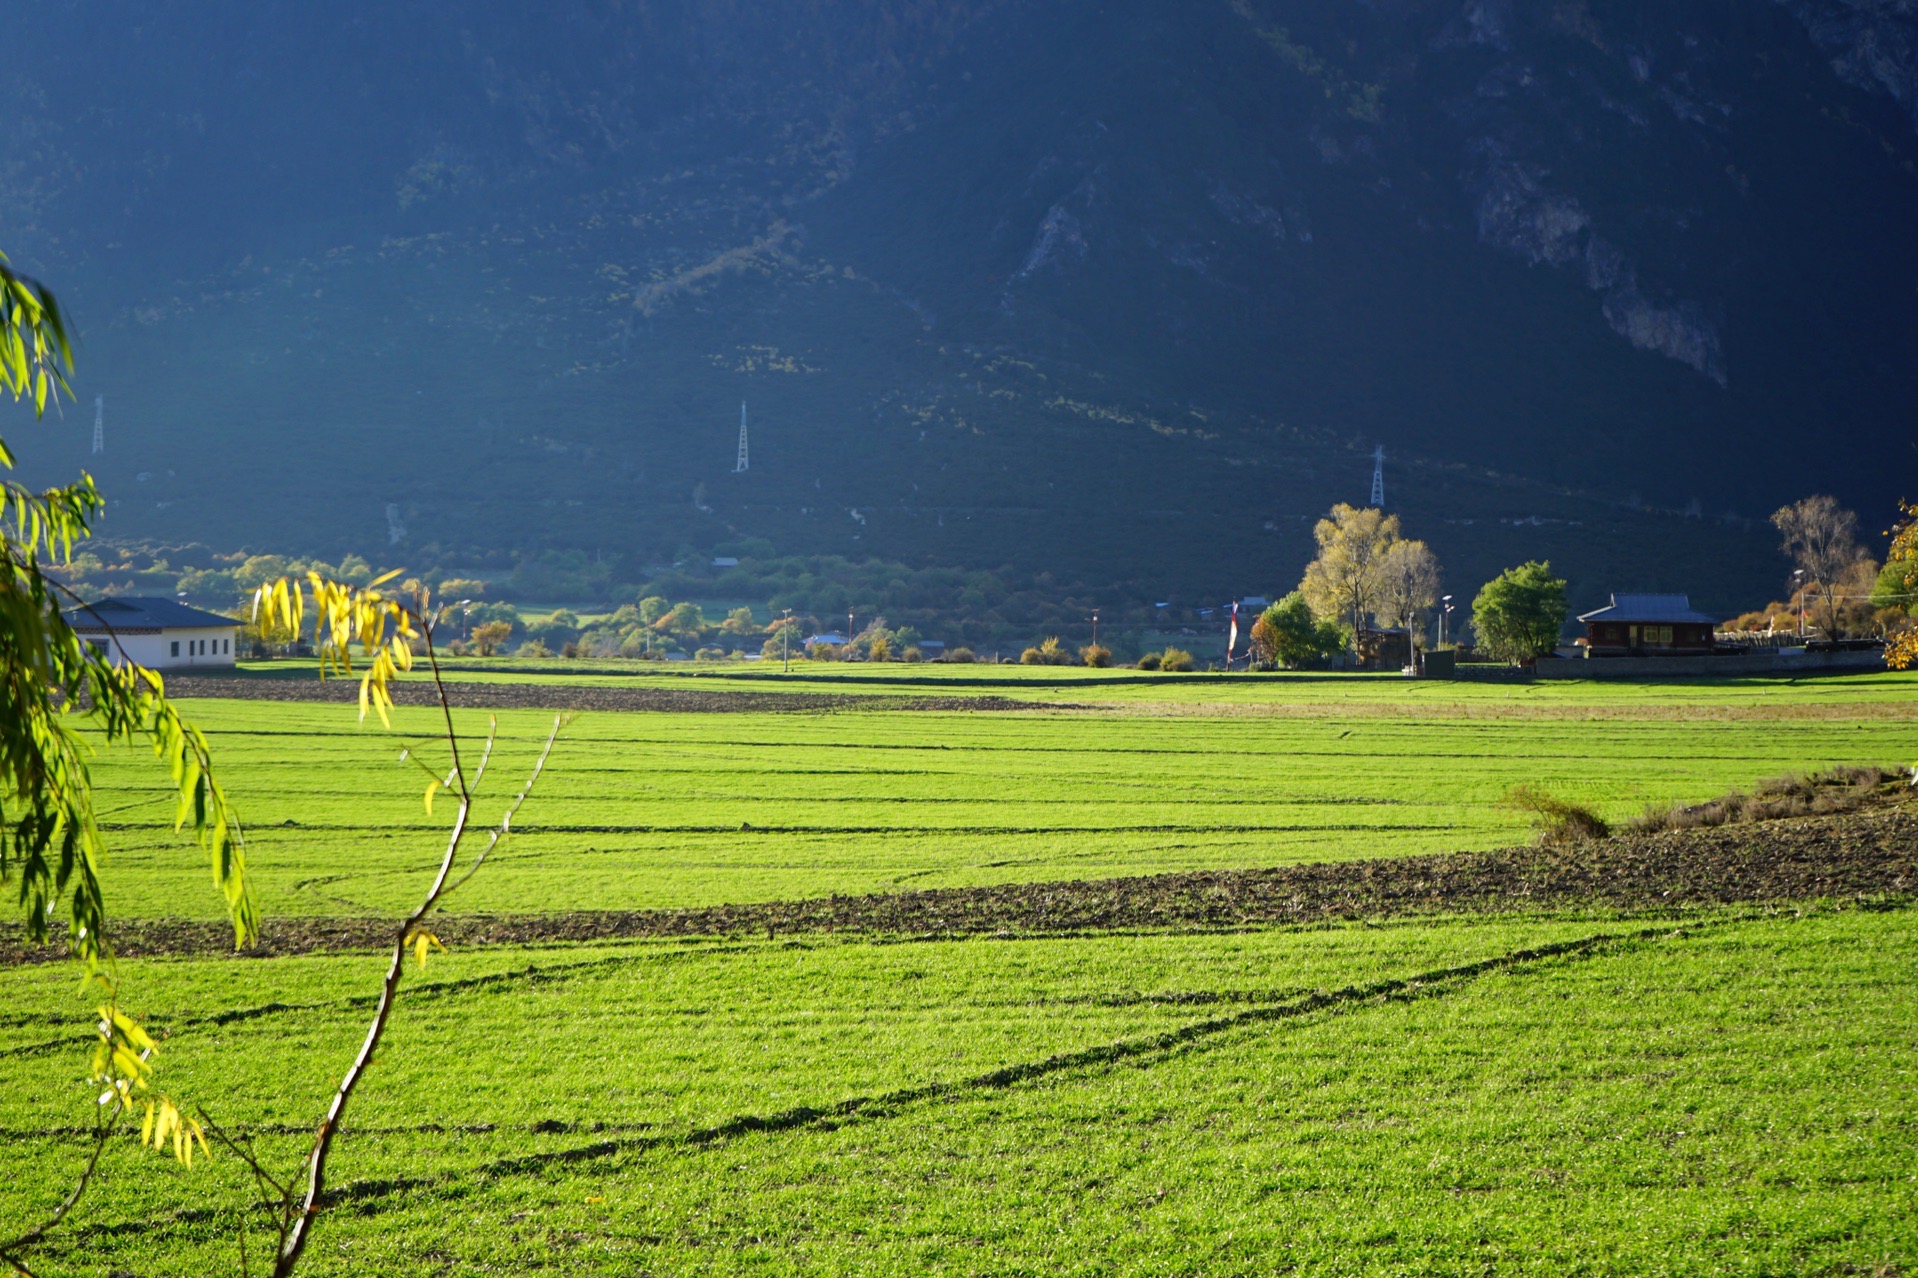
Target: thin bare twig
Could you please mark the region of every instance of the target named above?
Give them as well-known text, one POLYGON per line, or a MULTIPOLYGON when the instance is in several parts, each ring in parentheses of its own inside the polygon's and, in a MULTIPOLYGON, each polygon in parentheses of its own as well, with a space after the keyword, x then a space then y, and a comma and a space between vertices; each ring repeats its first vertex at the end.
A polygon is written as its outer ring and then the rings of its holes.
MULTIPOLYGON (((567 721, 567 715, 557 715, 548 738, 525 785, 509 806, 498 824, 490 830, 487 843, 463 874, 441 894, 441 899, 457 890, 474 875, 487 858, 511 831, 511 823, 542 773, 560 732, 567 721)), ((489 739, 488 748, 490 754, 491 743, 489 739)))
MULTIPOLYGON (((251 1170, 262 1193, 273 1190, 270 1201, 276 1208, 276 1255, 283 1249, 290 1224, 294 1191, 291 1186, 281 1181, 265 1168, 252 1148, 250 1138, 243 1143, 231 1136, 201 1108, 200 1113, 205 1128, 212 1132, 217 1141, 251 1170)), ((245 1244, 245 1228, 243 1224, 239 1232, 243 1278, 247 1271, 248 1262, 245 1244)))
POLYGON ((541 774, 568 715, 559 716, 527 782, 509 806, 484 849, 456 883, 449 884, 470 825, 474 788, 483 776, 497 740, 497 720, 493 721, 475 773, 469 780, 462 762, 449 698, 432 639, 431 624, 423 617, 414 617, 422 626, 436 699, 441 709, 452 759, 451 778, 457 787, 458 807, 438 871, 421 903, 398 927, 377 1007, 359 1051, 342 1079, 316 1132, 308 1159, 305 1194, 297 1204, 293 1192, 283 1192, 282 1229, 273 1272, 274 1278, 290 1275, 302 1256, 325 1196, 327 1162, 350 1099, 379 1045, 398 994, 408 947, 422 930, 423 923, 447 893, 466 881, 509 830, 510 823, 541 774))

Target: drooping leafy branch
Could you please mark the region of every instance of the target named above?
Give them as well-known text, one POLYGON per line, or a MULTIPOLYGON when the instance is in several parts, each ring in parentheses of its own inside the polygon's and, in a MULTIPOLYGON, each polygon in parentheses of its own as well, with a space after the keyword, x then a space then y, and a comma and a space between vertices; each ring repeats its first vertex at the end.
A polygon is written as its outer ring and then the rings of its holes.
MULTIPOLYGON (((96 815, 88 760, 97 745, 146 741, 167 766, 177 791, 176 829, 190 827, 206 854, 241 945, 257 932, 257 909, 247 882, 241 826, 214 774, 208 742, 168 701, 161 676, 130 660, 124 650, 85 643, 67 623, 63 608, 81 602, 46 572, 48 566, 67 563, 105 504, 89 475, 69 485, 35 492, 10 479, 0 479, 0 883, 13 886, 29 940, 63 940, 104 994, 89 1085, 97 1087, 97 1148, 72 1193, 47 1219, 0 1245, 0 1258, 22 1269, 21 1254, 68 1214, 90 1181, 100 1148, 123 1116, 144 1109, 142 1140, 190 1162, 194 1143, 206 1148, 198 1126, 168 1097, 150 1090, 154 1043, 117 1005, 103 870, 106 846, 96 815)), ((0 390, 29 402, 36 418, 66 393, 72 357, 66 322, 54 296, 39 283, 16 273, 0 253, 0 390)), ((0 438, 0 469, 12 469, 15 455, 0 438)))

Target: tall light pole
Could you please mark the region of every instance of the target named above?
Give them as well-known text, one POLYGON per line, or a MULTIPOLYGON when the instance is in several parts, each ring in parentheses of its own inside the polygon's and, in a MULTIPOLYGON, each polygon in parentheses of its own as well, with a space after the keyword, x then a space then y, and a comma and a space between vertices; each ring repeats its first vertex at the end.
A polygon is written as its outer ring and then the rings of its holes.
POLYGON ((848 614, 848 626, 846 634, 846 642, 849 647, 854 637, 854 609, 849 605, 848 614))
POLYGON ((462 612, 462 625, 461 640, 465 641, 467 637, 467 619, 470 614, 470 608, 473 602, 471 599, 464 599, 456 602, 455 606, 460 608, 462 612))
POLYGON ((1093 627, 1092 636, 1092 643, 1095 648, 1098 646, 1098 630, 1100 617, 1099 611, 1096 607, 1092 613, 1090 618, 1093 627))
POLYGON ((1448 594, 1441 597, 1441 607, 1438 626, 1438 647, 1443 649, 1446 638, 1446 620, 1448 615, 1452 610, 1452 595, 1448 594))
POLYGON ((792 608, 783 609, 781 630, 782 642, 782 673, 789 673, 790 667, 790 655, 789 651, 792 608))
POLYGON ((1797 636, 1802 639, 1805 633, 1804 569, 1799 569, 1794 571, 1795 588, 1798 599, 1798 617, 1797 636))

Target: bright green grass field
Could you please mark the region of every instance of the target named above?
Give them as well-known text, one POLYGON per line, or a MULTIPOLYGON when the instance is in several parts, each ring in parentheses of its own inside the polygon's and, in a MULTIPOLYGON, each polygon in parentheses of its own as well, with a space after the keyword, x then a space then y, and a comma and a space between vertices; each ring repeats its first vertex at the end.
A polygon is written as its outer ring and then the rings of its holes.
MULTIPOLYGON (((919 941, 821 937, 458 949, 409 974, 391 1032, 349 1115, 332 1174, 352 1200, 323 1219, 304 1272, 323 1274, 1890 1274, 1918 1268, 1918 935, 1907 908, 1699 911, 1662 920, 1569 912, 1250 931, 919 941)), ((460 909, 543 910, 696 904, 914 886, 1118 874, 1491 846, 1525 833, 1497 798, 1522 781, 1623 817, 1650 803, 1704 798, 1782 771, 1911 758, 1917 682, 1901 677, 1654 687, 1423 685, 1394 680, 1094 681, 1021 683, 1020 697, 1094 705, 1079 712, 584 715, 571 724, 508 849, 453 902, 460 909)), ((268 912, 393 913, 420 892, 449 812, 424 813, 421 773, 394 761, 431 718, 403 711, 393 734, 357 726, 344 706, 191 701, 247 822, 251 868, 268 912)), ((382 960, 352 954, 266 959, 125 960, 118 971, 124 1005, 164 1037, 159 1080, 289 1171, 364 1029, 382 960)), ((245 1169, 228 1155, 186 1169, 116 1140, 70 1225, 31 1259, 40 1274, 237 1273, 243 1230, 258 1273, 265 1235, 245 1169)), ((0 1238, 57 1203, 85 1156, 87 997, 70 966, 0 967, 0 1238)), ((176 835, 150 758, 116 748, 95 772, 114 848, 110 908, 120 916, 215 913, 205 870, 176 835)), ((520 784, 550 717, 505 713, 487 814, 520 784)), ((1007 692, 945 675, 952 692, 1007 692)))
MULTIPOLYGON (((1391 678, 1029 684, 1033 697, 1097 704, 1084 712, 589 713, 571 722, 507 849, 448 906, 457 911, 532 911, 683 906, 897 889, 1255 866, 1497 846, 1526 838, 1526 818, 1497 804, 1514 785, 1530 784, 1619 820, 1655 804, 1700 801, 1768 776, 1841 764, 1906 762, 1918 746, 1918 678, 1887 676, 1677 686, 1434 684, 1391 678)), ((211 736, 220 776, 246 824, 249 862, 265 909, 278 914, 392 914, 410 902, 437 856, 447 811, 424 812, 424 774, 396 758, 437 722, 426 710, 399 710, 391 733, 340 705, 202 700, 182 703, 211 736)), ((121 917, 218 914, 219 902, 188 842, 172 833, 164 777, 143 752, 115 748, 97 757, 96 772, 114 851, 111 909, 121 917)), ((552 721, 548 713, 502 712, 501 741, 480 814, 490 820, 519 785, 552 721)), ((944 673, 954 692, 1003 692, 944 673)), ((813 688, 880 687, 860 674, 813 688)), ((483 733, 485 714, 469 712, 461 727, 483 733)))
MULTIPOLYGON (((1455 919, 1253 933, 925 942, 665 943, 453 953, 413 980, 339 1146, 334 1182, 356 1196, 321 1222, 307 1272, 650 1274, 1896 1273, 1918 1260, 1918 1012, 1910 979, 1918 958, 1909 911, 1711 912, 1662 923, 1589 917, 1455 919), (1520 951, 1582 940, 1587 947, 1528 959, 1520 951), (1346 991, 1316 1007, 1299 1001, 1311 991, 1346 991)), ((126 962, 124 983, 151 1023, 169 1027, 163 1078, 287 1168, 361 1030, 375 960, 350 957, 126 962)), ((236 1273, 254 1192, 230 1156, 183 1171, 122 1141, 57 1248, 35 1256, 41 1273, 236 1273)), ((85 1152, 71 973, 54 967, 0 970, 0 1222, 50 1207, 85 1152)))

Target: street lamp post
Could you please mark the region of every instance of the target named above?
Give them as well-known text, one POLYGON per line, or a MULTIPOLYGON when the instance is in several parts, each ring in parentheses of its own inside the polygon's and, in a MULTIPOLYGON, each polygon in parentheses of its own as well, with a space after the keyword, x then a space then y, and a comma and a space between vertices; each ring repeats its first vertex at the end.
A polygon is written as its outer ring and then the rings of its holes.
POLYGON ((462 612, 462 625, 461 640, 465 641, 467 637, 467 619, 470 614, 470 607, 473 602, 470 598, 457 601, 455 606, 460 608, 462 612))
POLYGON ((1446 639, 1446 622, 1448 614, 1452 611, 1452 595, 1447 594, 1441 597, 1441 609, 1439 614, 1438 631, 1438 646, 1443 649, 1446 639))
POLYGON ((1798 605, 1798 620, 1797 635, 1801 640, 1805 634, 1805 628, 1804 569, 1794 570, 1794 579, 1798 605))
POLYGON ((789 673, 790 667, 790 655, 789 651, 792 608, 783 609, 783 617, 781 629, 782 643, 782 673, 789 673))
POLYGON ((1095 649, 1098 645, 1099 610, 1095 608, 1092 613, 1090 619, 1092 623, 1092 642, 1095 649))

